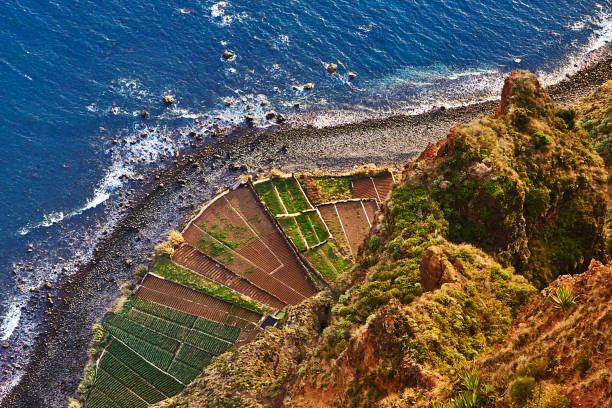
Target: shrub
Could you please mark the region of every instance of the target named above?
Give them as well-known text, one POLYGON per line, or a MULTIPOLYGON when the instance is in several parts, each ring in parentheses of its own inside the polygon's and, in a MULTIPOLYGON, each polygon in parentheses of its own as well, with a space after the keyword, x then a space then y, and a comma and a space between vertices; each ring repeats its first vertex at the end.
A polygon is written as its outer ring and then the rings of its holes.
POLYGON ((551 296, 551 300, 555 306, 557 308, 561 309, 565 311, 575 304, 577 300, 577 296, 574 295, 573 291, 569 286, 561 285, 556 289, 555 294, 551 296))
POLYGON ((137 267, 135 271, 135 274, 138 278, 142 278, 146 275, 148 271, 148 267, 145 265, 141 265, 137 267))
POLYGON ((547 135, 542 132, 537 132, 533 134, 532 139, 532 143, 534 144, 536 148, 540 148, 550 144, 551 143, 550 139, 547 135))
POLYGON ((156 251, 160 254, 171 256, 173 255, 176 247, 184 241, 184 239, 181 233, 175 230, 171 230, 168 235, 167 239, 155 247, 156 251))
POLYGON ((509 394, 511 402, 516 406, 523 407, 533 398, 535 390, 537 385, 533 377, 518 377, 510 383, 509 390, 509 394))
POLYGON ((82 407, 81 403, 76 400, 72 398, 69 398, 68 403, 68 408, 80 408, 82 407))
POLYGON ((98 324, 94 324, 92 327, 93 331, 93 337, 88 350, 88 354, 92 359, 96 359, 100 354, 104 345, 109 337, 102 326, 98 324))
POLYGON ((514 117, 513 122, 516 128, 520 130, 524 130, 527 126, 529 122, 529 115, 528 111, 524 108, 516 108, 514 111, 514 117))
POLYGON ((545 389, 542 394, 539 405, 540 408, 571 408, 571 403, 568 398, 564 395, 560 386, 550 386, 545 389))
POLYGON ((576 111, 572 109, 559 109, 556 113, 555 115, 563 119, 568 129, 573 129, 575 125, 576 111))
POLYGON ((475 367, 470 370, 463 373, 459 377, 461 389, 457 395, 446 402, 432 402, 432 408, 474 408, 487 407, 489 400, 489 396, 491 392, 490 385, 483 383, 479 377, 475 367))
POLYGON ((80 383, 77 388, 76 394, 78 399, 84 401, 89 393, 93 387, 95 383, 97 368, 96 364, 91 364, 85 368, 83 377, 80 383))
POLYGON ((376 251, 379 247, 380 243, 380 239, 378 236, 374 235, 370 238, 370 240, 368 246, 371 251, 376 251))

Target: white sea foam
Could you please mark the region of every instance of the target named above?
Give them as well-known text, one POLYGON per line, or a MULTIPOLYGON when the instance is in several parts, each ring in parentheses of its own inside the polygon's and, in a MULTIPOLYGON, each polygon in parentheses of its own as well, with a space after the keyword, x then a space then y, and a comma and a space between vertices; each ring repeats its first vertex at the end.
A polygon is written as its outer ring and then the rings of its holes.
POLYGON ((575 22, 572 27, 580 27, 579 30, 586 28, 587 24, 595 25, 597 28, 590 37, 587 43, 576 52, 570 55, 566 59, 566 63, 551 71, 547 71, 541 70, 536 72, 541 82, 547 86, 557 83, 567 76, 575 73, 585 65, 585 57, 594 52, 608 45, 612 40, 612 15, 608 10, 604 10, 603 6, 599 6, 601 7, 595 15, 587 17, 581 22, 575 22))
POLYGON ((6 314, 4 316, 2 321, 2 325, 0 325, 0 341, 4 341, 8 340, 18 326, 21 315, 21 311, 17 303, 11 303, 6 314))

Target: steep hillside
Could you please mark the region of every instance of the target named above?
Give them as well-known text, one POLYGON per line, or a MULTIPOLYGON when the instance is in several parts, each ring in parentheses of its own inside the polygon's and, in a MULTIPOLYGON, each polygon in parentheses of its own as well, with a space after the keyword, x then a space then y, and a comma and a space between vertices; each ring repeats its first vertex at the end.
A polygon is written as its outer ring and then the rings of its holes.
MULTIPOLYGON (((588 133, 595 150, 600 154, 604 162, 609 175, 612 170, 612 81, 608 81, 598 89, 595 93, 576 104, 577 120, 580 124, 588 133)), ((612 177, 608 177, 607 196, 606 194, 608 211, 606 219, 607 233, 608 240, 607 247, 608 254, 612 254, 612 177)))
POLYGON ((526 309, 512 325, 511 334, 504 342, 477 362, 478 369, 486 380, 496 387, 496 402, 500 405, 514 404, 519 405, 522 398, 534 400, 539 406, 554 407, 612 407, 612 306, 612 268, 593 261, 588 271, 578 275, 561 277, 534 298, 526 309), (577 298, 576 303, 564 309, 550 300, 560 288, 569 288, 577 298))
MULTIPOLYGON (((406 166, 403 177, 380 212, 368 240, 361 247, 357 265, 336 279, 330 290, 288 310, 288 315, 278 328, 270 329, 249 345, 221 356, 184 392, 158 405, 169 407, 350 407, 378 407, 429 406, 436 400, 440 406, 481 406, 496 403, 504 407, 507 384, 487 369, 489 352, 500 353, 516 334, 513 319, 537 319, 538 313, 528 311, 539 305, 545 319, 554 320, 550 307, 536 288, 544 288, 561 274, 585 272, 592 258, 607 261, 605 248, 606 174, 602 159, 593 151, 588 134, 576 122, 574 109, 556 109, 533 74, 517 71, 506 80, 497 114, 452 129, 449 136, 406 166), (457 400, 470 394, 472 405, 457 405, 457 400), (482 372, 472 369, 475 358, 482 372)), ((503 367, 508 382, 515 375, 514 356, 503 367)), ((562 341, 557 353, 574 354, 576 344, 562 341)), ((596 339, 605 343, 596 350, 609 350, 609 337, 604 334, 596 339)), ((568 388, 569 398, 576 401, 582 387, 568 388)), ((597 310, 585 305, 576 310, 577 317, 597 310)), ((533 406, 564 406, 542 404, 531 395, 527 402, 533 406)), ((591 296, 590 292, 580 293, 579 306, 591 296)), ((533 336, 533 354, 541 337, 533 336)), ((568 374, 560 383, 577 381, 568 374)), ((597 360, 593 368, 608 365, 597 360)))

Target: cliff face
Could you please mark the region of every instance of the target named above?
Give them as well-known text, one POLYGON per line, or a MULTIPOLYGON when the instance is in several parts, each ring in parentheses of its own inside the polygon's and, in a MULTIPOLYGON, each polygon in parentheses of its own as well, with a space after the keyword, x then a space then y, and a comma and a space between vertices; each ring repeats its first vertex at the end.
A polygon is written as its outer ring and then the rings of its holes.
MULTIPOLYGON (((253 343, 220 357, 184 392, 159 406, 232 407, 430 406, 431 401, 445 401, 469 390, 480 405, 509 405, 506 395, 512 378, 526 378, 530 406, 565 406, 543 404, 555 398, 564 403, 566 396, 575 401, 586 388, 577 385, 580 378, 574 372, 574 355, 580 349, 587 325, 573 330, 571 338, 563 337, 566 318, 554 313, 546 292, 536 294, 561 274, 584 272, 592 258, 607 261, 605 246, 606 174, 602 159, 593 151, 588 133, 576 121, 576 110, 556 108, 533 74, 515 71, 505 83, 497 115, 453 128, 446 139, 429 147, 419 158, 406 166, 403 179, 377 217, 370 239, 362 247, 358 264, 339 278, 331 289, 290 310, 281 327, 269 329, 253 343), (550 345, 559 357, 558 376, 547 377, 523 370, 518 372, 520 350, 534 357, 550 345), (534 331, 525 336, 518 333, 527 326, 534 331), (562 392, 552 388, 554 383, 568 387, 562 392)), ((583 353, 609 352, 610 338, 604 328, 610 311, 596 305, 603 301, 609 306, 609 292, 594 290, 609 279, 609 267, 595 266, 569 283, 581 296, 569 322, 591 321, 603 328, 583 353)), ((607 363, 604 358, 592 359, 588 369, 604 370, 607 363)), ((610 375, 603 371, 593 388, 604 389, 610 375)), ((611 396, 599 393, 593 401, 602 402, 611 396)), ((588 115, 579 110, 580 122, 588 115)))

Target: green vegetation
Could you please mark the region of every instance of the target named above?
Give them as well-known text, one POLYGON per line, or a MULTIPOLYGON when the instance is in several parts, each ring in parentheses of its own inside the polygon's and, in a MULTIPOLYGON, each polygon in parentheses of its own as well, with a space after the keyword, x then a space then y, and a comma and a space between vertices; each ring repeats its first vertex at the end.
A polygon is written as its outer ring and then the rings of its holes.
POLYGON ((309 247, 312 247, 325 241, 330 236, 321 222, 317 212, 313 211, 311 212, 304 213, 295 217, 296 222, 309 247))
POLYGON ((301 235, 300 230, 296 221, 294 217, 282 217, 277 219, 278 220, 284 231, 294 244, 300 252, 306 251, 307 247, 305 242, 301 235))
POLYGON ((235 250, 246 245, 256 237, 246 225, 234 225, 229 223, 229 222, 221 228, 217 222, 209 225, 205 222, 200 225, 201 228, 213 237, 227 246, 232 249, 235 250))
POLYGON ((520 407, 526 406, 529 401, 533 398, 536 390, 537 385, 533 377, 518 377, 510 383, 509 390, 509 395, 510 399, 515 406, 520 407))
POLYGON ((199 274, 174 263, 170 259, 164 258, 160 258, 154 266, 153 271, 159 275, 197 290, 262 314, 270 313, 271 309, 245 297, 225 286, 217 283, 199 274))
POLYGON ((533 136, 532 137, 532 141, 536 148, 541 148, 550 144, 551 143, 550 139, 547 135, 542 132, 535 132, 533 136))
POLYGON ((200 238, 197 247, 205 253, 214 258, 224 265, 230 265, 234 263, 234 256, 227 248, 227 247, 215 240, 205 235, 200 238))
POLYGON ((338 273, 333 265, 329 263, 323 251, 322 247, 318 247, 308 251, 306 254, 306 257, 319 273, 329 282, 334 281, 338 273))
POLYGON ((352 190, 351 177, 316 176, 300 175, 298 179, 305 191, 311 201, 316 204, 320 204, 326 202, 342 200, 353 198, 354 194, 352 190))
POLYGON ((490 386, 482 381, 477 373, 476 368, 472 368, 472 369, 461 374, 459 380, 459 392, 447 402, 443 403, 436 403, 432 404, 432 408, 477 408, 489 406, 489 396, 492 391, 490 386))
POLYGON ((555 307, 563 310, 567 310, 573 306, 576 302, 577 298, 570 287, 563 285, 560 286, 555 289, 555 294, 550 297, 551 301, 554 303, 555 307))
POLYGON ((282 207, 279 199, 274 189, 274 186, 271 181, 267 181, 254 184, 254 188, 258 195, 259 195, 263 202, 273 215, 284 214, 285 212, 282 207))
POLYGON ((308 203, 305 196, 301 191, 296 181, 292 176, 288 178, 284 178, 272 179, 272 183, 276 188, 280 197, 289 214, 305 211, 311 208, 308 203))
POLYGON ((352 261, 341 254, 336 245, 333 242, 329 241, 320 247, 320 250, 326 255, 328 262, 329 260, 336 270, 339 275, 344 272, 352 266, 352 261))
POLYGON ((82 384, 80 395, 83 401, 89 393, 88 406, 103 406, 110 399, 122 407, 145 407, 175 394, 194 379, 212 360, 214 356, 221 354, 231 347, 240 334, 240 329, 187 314, 131 296, 124 314, 110 314, 103 322, 104 331, 111 339, 96 371, 95 366, 84 376, 90 380, 82 384))

